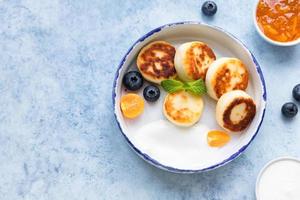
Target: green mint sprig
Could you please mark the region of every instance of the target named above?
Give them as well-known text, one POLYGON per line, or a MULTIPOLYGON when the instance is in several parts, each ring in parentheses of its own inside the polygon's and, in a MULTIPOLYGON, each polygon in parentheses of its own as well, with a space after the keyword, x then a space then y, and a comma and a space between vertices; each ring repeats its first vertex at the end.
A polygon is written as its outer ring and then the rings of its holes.
POLYGON ((207 92, 205 84, 203 80, 201 79, 195 80, 197 81, 186 82, 182 82, 178 80, 169 79, 161 82, 161 85, 164 89, 166 91, 169 93, 173 93, 184 90, 191 93, 195 95, 201 95, 206 93, 207 92))

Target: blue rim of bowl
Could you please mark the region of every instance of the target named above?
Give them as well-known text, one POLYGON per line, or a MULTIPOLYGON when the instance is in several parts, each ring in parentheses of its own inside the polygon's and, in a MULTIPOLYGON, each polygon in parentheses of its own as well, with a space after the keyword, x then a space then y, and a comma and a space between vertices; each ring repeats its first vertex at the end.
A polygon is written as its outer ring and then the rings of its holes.
POLYGON ((245 150, 255 138, 260 128, 264 118, 266 106, 267 97, 266 86, 263 74, 261 69, 255 57, 245 45, 236 37, 230 33, 219 27, 210 25, 203 23, 195 21, 185 21, 181 22, 178 22, 166 24, 150 31, 140 38, 129 48, 127 52, 122 59, 116 71, 113 83, 112 99, 113 103, 113 107, 115 119, 120 130, 125 139, 131 148, 142 158, 151 164, 159 168, 170 172, 179 173, 195 173, 209 171, 215 169, 224 165, 230 162, 236 158, 245 151, 245 150), (226 159, 218 163, 208 167, 200 169, 195 169, 191 170, 187 169, 181 169, 168 166, 162 164, 148 155, 142 152, 136 147, 134 145, 129 139, 124 132, 118 120, 115 109, 116 105, 115 99, 116 97, 116 87, 117 81, 119 77, 120 71, 124 64, 128 56, 133 49, 138 43, 142 42, 149 37, 165 28, 180 25, 187 25, 193 24, 191 25, 201 25, 216 29, 223 32, 240 44, 247 50, 253 61, 256 67, 257 72, 259 75, 261 84, 263 87, 263 91, 262 97, 264 102, 263 107, 263 112, 261 116, 260 121, 254 134, 248 143, 243 146, 235 153, 226 159))

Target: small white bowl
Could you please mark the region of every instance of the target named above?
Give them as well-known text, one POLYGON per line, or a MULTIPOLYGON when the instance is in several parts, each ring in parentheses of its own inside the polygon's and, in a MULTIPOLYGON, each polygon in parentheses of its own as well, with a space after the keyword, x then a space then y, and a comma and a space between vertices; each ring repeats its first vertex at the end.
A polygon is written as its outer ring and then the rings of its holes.
POLYGON ((277 162, 279 162, 285 160, 295 161, 299 163, 300 165, 300 160, 294 157, 286 156, 283 156, 279 157, 270 161, 262 168, 257 177, 256 182, 255 190, 256 200, 260 200, 258 192, 259 191, 259 187, 260 181, 262 176, 269 167, 277 162))
POLYGON ((279 46, 292 46, 296 45, 300 43, 300 38, 297 39, 297 40, 286 42, 281 42, 273 40, 266 36, 259 27, 256 19, 256 13, 258 5, 258 4, 260 0, 257 0, 257 4, 256 2, 255 7, 253 10, 253 19, 255 27, 260 36, 265 40, 271 44, 279 46))

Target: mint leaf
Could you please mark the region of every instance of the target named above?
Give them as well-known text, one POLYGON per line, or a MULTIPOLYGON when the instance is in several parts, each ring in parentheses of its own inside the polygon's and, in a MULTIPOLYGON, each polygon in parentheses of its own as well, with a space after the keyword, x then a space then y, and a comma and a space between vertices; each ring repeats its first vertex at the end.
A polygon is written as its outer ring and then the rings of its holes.
POLYGON ((197 81, 188 82, 184 82, 184 83, 178 80, 169 79, 161 82, 161 86, 169 93, 172 93, 184 90, 192 94, 197 95, 201 95, 207 93, 204 81, 201 79, 195 80, 197 81))
POLYGON ((165 90, 169 93, 173 93, 184 89, 184 85, 181 81, 170 79, 166 80, 165 80, 161 82, 161 85, 164 89, 165 90))
POLYGON ((203 80, 202 79, 198 79, 198 80, 190 82, 186 82, 184 88, 187 91, 195 95, 201 95, 206 93, 207 92, 205 84, 203 80))

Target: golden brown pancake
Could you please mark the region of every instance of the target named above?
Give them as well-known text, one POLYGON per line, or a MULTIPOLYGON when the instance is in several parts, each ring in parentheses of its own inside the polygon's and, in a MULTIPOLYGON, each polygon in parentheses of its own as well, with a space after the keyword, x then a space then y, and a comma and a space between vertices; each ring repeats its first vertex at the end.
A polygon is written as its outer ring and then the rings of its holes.
POLYGON ((208 93, 211 97, 217 100, 225 93, 234 90, 245 90, 248 85, 249 75, 248 71, 246 67, 240 59, 234 58, 230 58, 224 57, 217 60, 213 62, 208 70, 206 78, 206 85, 208 93))
POLYGON ((175 56, 175 67, 180 78, 181 79, 185 81, 189 81, 196 80, 200 78, 205 81, 207 71, 210 65, 216 58, 216 57, 212 49, 206 44, 202 42, 196 41, 192 42, 190 42, 182 44, 177 50, 175 56))
POLYGON ((241 90, 235 90, 225 94, 218 100, 216 110, 216 117, 218 124, 224 128, 224 129, 235 132, 241 131, 247 128, 254 118, 254 117, 256 113, 256 106, 254 100, 248 94, 241 90))
POLYGON ((174 124, 180 126, 190 126, 194 124, 200 119, 203 109, 204 105, 201 96, 196 96, 184 91, 180 91, 175 93, 169 94, 165 97, 165 99, 163 107, 163 111, 166 118, 174 124))
POLYGON ((175 48, 170 44, 164 41, 156 41, 150 43, 144 47, 142 49, 139 54, 137 58, 137 65, 139 70, 145 79, 151 82, 159 84, 162 80, 171 79, 176 77, 176 71, 174 65, 175 48))

